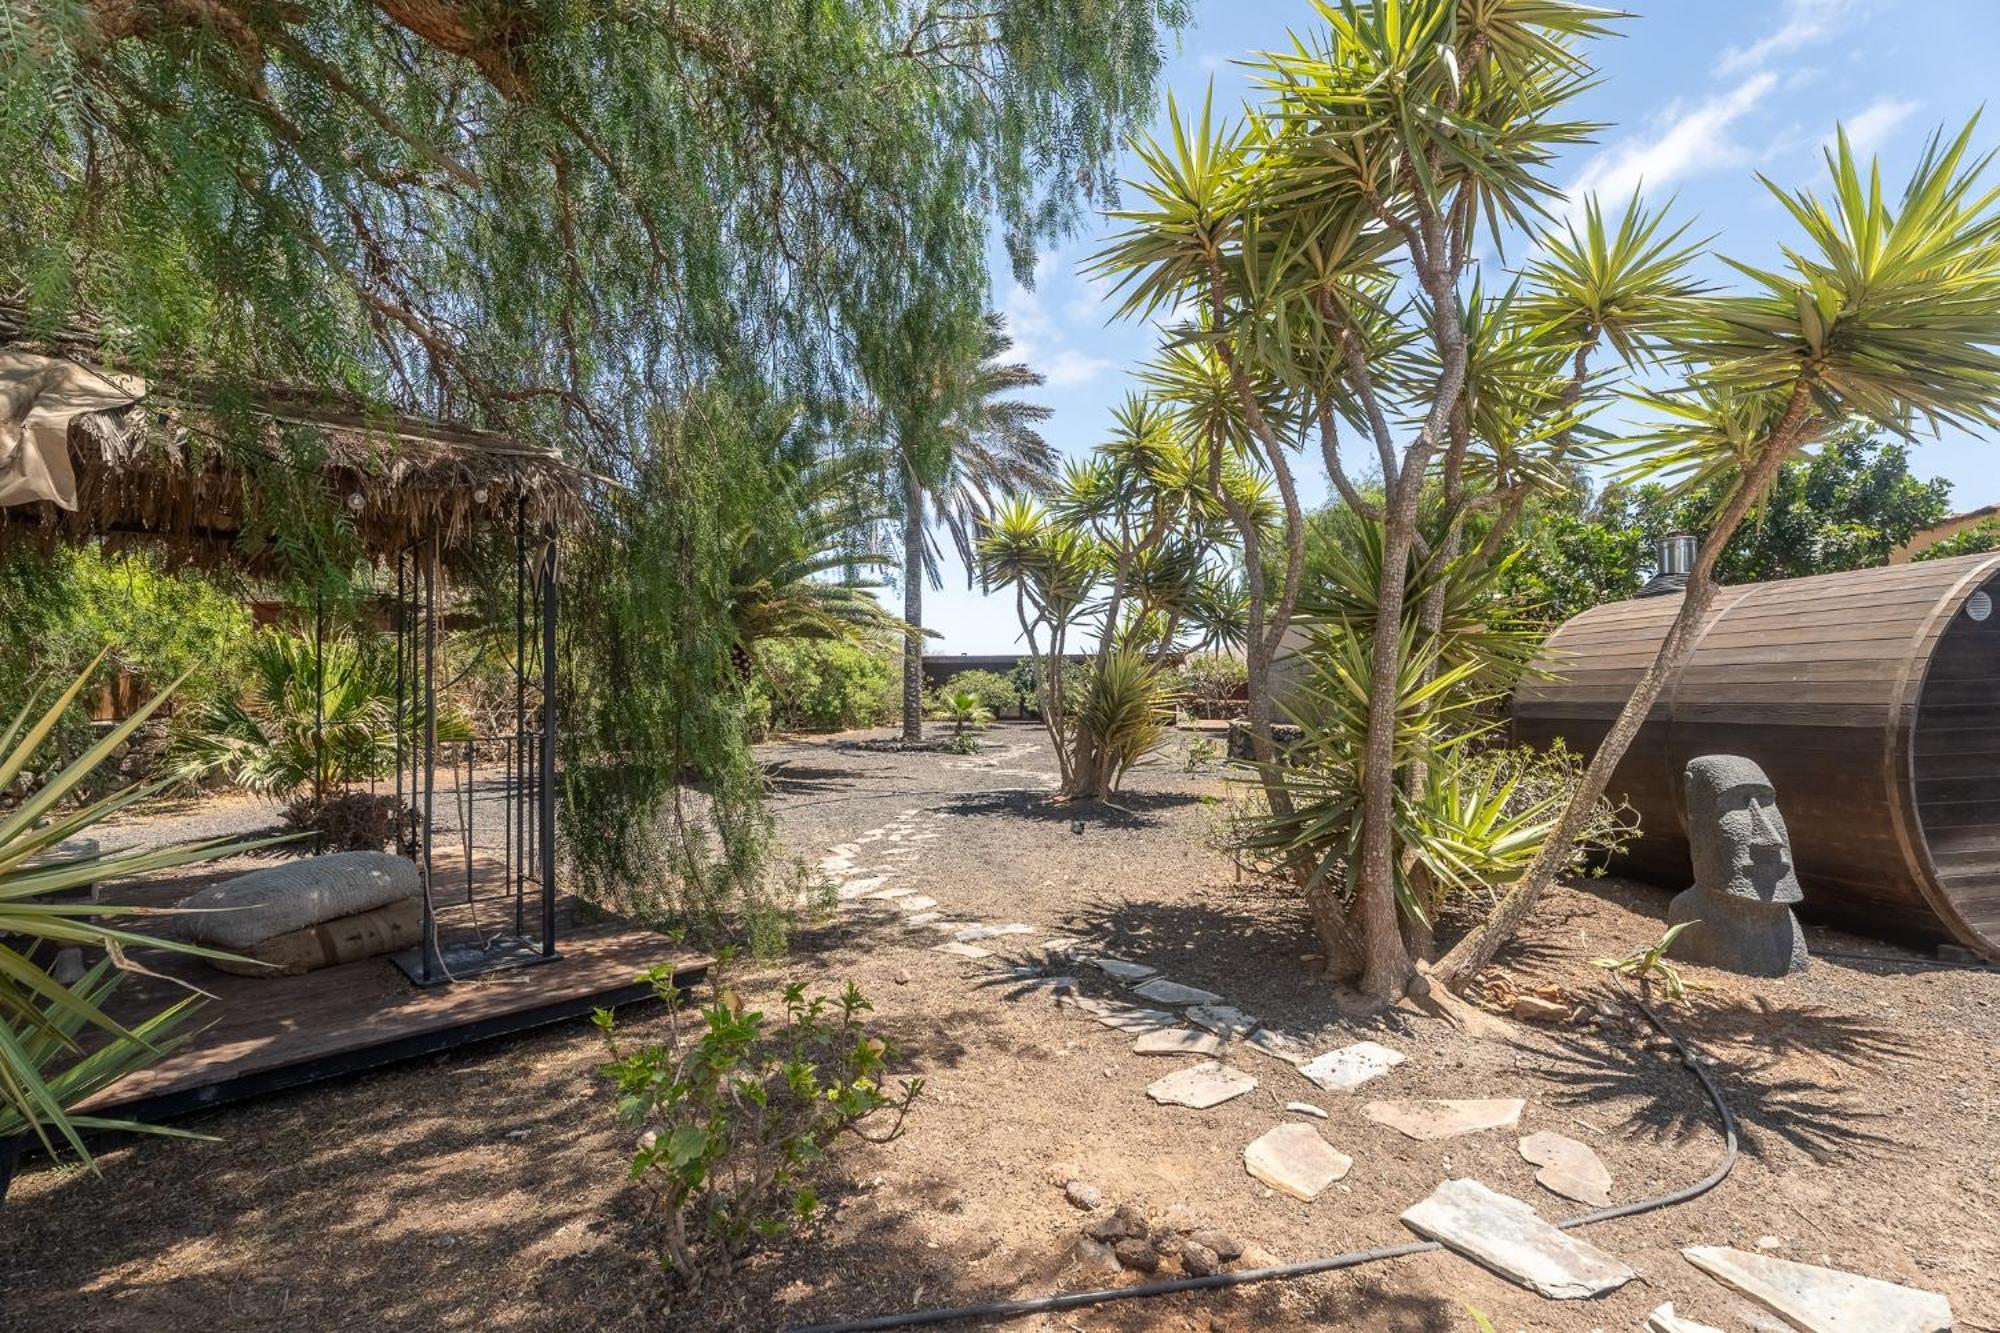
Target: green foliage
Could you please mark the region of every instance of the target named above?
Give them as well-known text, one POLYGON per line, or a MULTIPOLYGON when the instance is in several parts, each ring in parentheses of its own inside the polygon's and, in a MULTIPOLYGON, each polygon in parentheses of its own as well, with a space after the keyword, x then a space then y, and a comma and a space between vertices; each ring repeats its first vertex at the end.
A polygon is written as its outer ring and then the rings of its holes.
POLYGON ((1504 603, 1526 622, 1549 629, 1594 606, 1632 596, 1643 583, 1642 569, 1654 559, 1645 529, 1630 518, 1628 492, 1614 489, 1589 500, 1581 489, 1533 503, 1515 529, 1512 543, 1516 554, 1500 580, 1504 603))
POLYGON ((953 693, 970 692, 990 715, 996 717, 1008 712, 1023 709, 1023 695, 1033 695, 1032 675, 1024 688, 1018 680, 1018 671, 1004 675, 997 672, 975 669, 956 673, 949 677, 942 688, 953 693))
POLYGON ((1973 526, 1943 539, 1912 555, 1914 561, 1939 559, 1962 555, 1986 553, 2000 548, 2000 518, 1988 518, 1973 526))
POLYGON ((979 549, 981 577, 988 587, 1011 587, 1034 664, 1043 720, 1057 749, 1067 795, 1101 797, 1115 791, 1125 769, 1157 748, 1164 738, 1162 714, 1175 702, 1161 660, 1184 647, 1226 642, 1241 629, 1231 621, 1237 601, 1215 587, 1230 581, 1235 529, 1227 513, 1264 514, 1270 505, 1263 478, 1241 464, 1207 466, 1184 417, 1151 398, 1134 395, 1115 411, 1111 435, 1088 459, 1070 461, 1047 506, 1020 496, 1009 499, 985 522, 979 549), (1087 670, 1074 674, 1066 664, 1071 636, 1094 631, 1099 645, 1087 670))
MULTIPOLYGON (((68 1109, 169 1052, 183 1040, 198 997, 192 995, 132 1025, 113 1018, 103 1007, 130 963, 125 951, 150 946, 211 958, 226 954, 105 924, 104 918, 148 915, 158 910, 84 901, 49 902, 48 896, 110 878, 149 873, 247 852, 283 839, 238 842, 220 839, 163 848, 139 848, 80 856, 58 855, 57 846, 165 789, 165 780, 137 785, 64 811, 65 804, 98 766, 166 701, 176 680, 55 774, 0 821, 0 1023, 0 1140, 30 1132, 52 1156, 64 1145, 82 1161, 92 1161, 79 1132, 98 1128, 177 1133, 104 1118, 69 1114, 68 1109), (54 980, 40 951, 72 946, 103 950, 106 956, 70 986, 54 980), (87 1030, 105 1039, 92 1051, 80 1040, 87 1030)), ((31 698, 0 731, 0 788, 8 784, 35 759, 100 662, 94 659, 44 710, 31 698)))
POLYGON ((668 1010, 669 1041, 634 1049, 622 1042, 610 1010, 594 1015, 611 1057, 601 1071, 616 1085, 618 1124, 640 1134, 629 1175, 652 1192, 655 1247, 663 1268, 688 1288, 729 1275, 740 1258, 759 1241, 775 1241, 811 1223, 820 1208, 810 1177, 836 1139, 849 1133, 880 1144, 896 1137, 924 1084, 908 1079, 893 1093, 884 1086, 894 1052, 862 1025, 871 1007, 851 982, 839 998, 807 997, 803 982, 786 986, 782 1021, 772 1022, 761 1012, 745 1010, 726 989, 712 1006, 690 1014, 666 967, 646 974, 668 1010), (863 1127, 878 1116, 890 1122, 886 1130, 870 1134, 863 1127))
POLYGON ((1241 657, 1225 653, 1190 654, 1171 674, 1172 688, 1196 717, 1213 719, 1239 715, 1242 709, 1241 697, 1248 683, 1247 665, 1241 657))
MULTIPOLYGON (((1728 583, 1751 582, 1879 566, 1912 535, 1946 517, 1951 486, 1944 478, 1920 481, 1909 472, 1907 444, 1878 436, 1865 422, 1851 422, 1834 429, 1806 457, 1783 466, 1755 519, 1736 532, 1717 563, 1717 577, 1728 583)), ((1618 522, 1642 530, 1649 543, 1671 531, 1704 532, 1726 500, 1726 486, 1714 484, 1688 492, 1651 484, 1633 489, 1618 522)))
MULTIPOLYGON (((323 634, 316 653, 313 635, 271 626, 250 637, 243 654, 245 679, 241 695, 223 695, 207 701, 175 736, 177 766, 184 777, 217 770, 248 791, 284 800, 315 784, 328 792, 390 774, 396 758, 394 658, 384 645, 338 631, 323 634)), ((441 701, 436 722, 439 740, 470 740, 471 724, 441 701)), ((420 743, 413 729, 405 744, 420 743)))
POLYGON ((1108 159, 1149 100, 1164 57, 1161 35, 1190 16, 1181 0, 1004 0, 982 6, 826 5, 813 0, 700 0, 672 5, 444 6, 333 0, 315 6, 242 6, 220 22, 206 10, 31 4, 25 21, 0 25, 0 153, 20 166, 0 236, 0 289, 24 292, 38 326, 97 315, 116 355, 150 374, 197 350, 228 387, 272 381, 394 398, 406 407, 459 407, 515 434, 574 440, 607 472, 623 458, 621 437, 658 403, 630 390, 699 379, 730 346, 748 346, 799 383, 844 372, 853 331, 884 320, 916 290, 986 292, 987 217, 996 216, 1018 269, 1077 220, 1079 198, 1106 193, 1108 159))
POLYGON ((763 440, 761 465, 737 480, 751 490, 755 503, 740 506, 737 512, 756 516, 737 531, 730 575, 733 624, 739 661, 760 642, 791 639, 840 640, 856 643, 901 631, 901 622, 884 610, 859 572, 894 564, 867 544, 888 509, 874 483, 882 465, 871 449, 825 457, 817 433, 799 428, 798 409, 767 402, 760 393, 741 394, 747 429, 763 440))
POLYGON ((560 670, 569 690, 560 742, 563 849, 583 895, 643 920, 686 926, 709 941, 752 934, 771 939, 781 913, 763 884, 771 824, 761 802, 762 776, 751 752, 751 718, 738 661, 732 568, 742 532, 760 520, 770 443, 743 406, 762 390, 719 381, 691 397, 679 412, 661 415, 633 486, 609 494, 603 521, 565 555, 560 670))
POLYGON ((95 545, 52 548, 47 554, 19 547, 0 557, 0 620, 10 631, 0 646, 0 713, 10 714, 27 700, 33 679, 47 671, 67 673, 100 656, 86 690, 60 724, 61 749, 79 750, 87 730, 83 704, 91 691, 113 684, 122 673, 152 688, 186 677, 175 697, 178 707, 195 706, 235 688, 241 673, 241 645, 250 633, 250 616, 240 594, 190 570, 167 572, 157 559, 144 552, 109 554, 95 545))
POLYGON ((938 691, 935 696, 938 715, 952 723, 954 737, 963 737, 969 728, 975 731, 985 728, 993 722, 993 712, 985 706, 978 691, 950 685, 938 691))
POLYGON ((748 687, 749 711, 759 735, 774 731, 829 731, 879 726, 891 719, 900 699, 895 655, 881 648, 836 641, 770 641, 759 644, 754 651, 754 667, 748 687))
POLYGON ((1638 980, 1643 995, 1650 996, 1655 980, 1660 984, 1668 1001, 1677 1003, 1685 999, 1689 991, 1703 989, 1702 983, 1688 981, 1666 957, 1678 936, 1696 921, 1687 921, 1670 926, 1656 942, 1620 958, 1600 958, 1593 960, 1593 965, 1605 969, 1616 977, 1638 980))
POLYGON ((1126 772, 1163 748, 1172 728, 1175 700, 1166 670, 1136 649, 1120 647, 1090 666, 1077 700, 1073 744, 1079 768, 1099 774, 1103 784, 1097 795, 1116 793, 1126 772))

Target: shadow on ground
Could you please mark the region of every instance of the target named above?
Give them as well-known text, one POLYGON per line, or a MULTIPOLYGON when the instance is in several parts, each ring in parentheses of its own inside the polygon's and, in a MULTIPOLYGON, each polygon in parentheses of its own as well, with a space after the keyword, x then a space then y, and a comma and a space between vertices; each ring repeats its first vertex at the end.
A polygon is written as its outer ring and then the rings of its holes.
POLYGON ((1151 828, 1160 825, 1159 813, 1205 803, 1202 795, 1187 793, 1123 793, 1114 801, 1054 801, 1045 793, 1010 790, 964 795, 937 808, 944 813, 957 816, 1007 816, 1053 824, 1082 825, 1082 837, 1098 826, 1119 829, 1151 828))

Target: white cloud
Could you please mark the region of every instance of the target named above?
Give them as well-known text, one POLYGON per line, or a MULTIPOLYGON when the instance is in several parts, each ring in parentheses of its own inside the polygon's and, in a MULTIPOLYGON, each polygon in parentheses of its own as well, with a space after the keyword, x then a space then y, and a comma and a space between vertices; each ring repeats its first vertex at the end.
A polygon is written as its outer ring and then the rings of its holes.
POLYGON ((1051 313, 1044 299, 1058 270, 1058 254, 1050 252, 1038 255, 1032 276, 1033 288, 1011 280, 999 305, 1014 345, 1009 357, 1027 364, 1043 374, 1049 387, 1073 387, 1087 382, 1112 368, 1114 363, 1070 347, 1067 324, 1084 325, 1092 334, 1105 318, 1100 301, 1093 299, 1098 290, 1090 285, 1063 306, 1063 319, 1051 313))
MULTIPOLYGON (((1877 99, 1861 111, 1843 122, 1852 150, 1858 159, 1864 159, 1875 153, 1919 106, 1919 102, 1884 96, 1877 99)), ((1830 147, 1836 142, 1835 136, 1829 135, 1824 143, 1830 147)))
POLYGON ((1657 134, 1615 142, 1592 157, 1567 192, 1573 208, 1580 211, 1583 197, 1594 193, 1609 203, 1621 202, 1642 185, 1654 193, 1683 177, 1740 164, 1750 155, 1729 134, 1732 125, 1761 103, 1777 84, 1777 76, 1767 71, 1755 74, 1728 90, 1690 106, 1670 107, 1657 134))
POLYGON ((1114 362, 1070 349, 1063 348, 1034 360, 1031 364, 1042 373, 1049 387, 1072 387, 1089 381, 1114 367, 1114 362))
POLYGON ((1859 7, 1854 0, 1787 0, 1784 19, 1777 28, 1746 46, 1729 48, 1719 57, 1715 71, 1718 76, 1728 76, 1763 68, 1774 58, 1829 39, 1844 27, 1859 7))

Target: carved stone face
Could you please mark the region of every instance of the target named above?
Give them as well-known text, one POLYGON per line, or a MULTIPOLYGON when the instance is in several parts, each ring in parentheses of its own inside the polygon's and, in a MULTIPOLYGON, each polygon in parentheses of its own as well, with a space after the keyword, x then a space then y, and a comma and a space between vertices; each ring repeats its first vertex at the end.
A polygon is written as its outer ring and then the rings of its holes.
POLYGON ((1771 783, 1758 764, 1739 756, 1711 755, 1694 758, 1686 768, 1687 818, 1697 890, 1784 904, 1800 901, 1803 895, 1795 875, 1788 835, 1771 783))

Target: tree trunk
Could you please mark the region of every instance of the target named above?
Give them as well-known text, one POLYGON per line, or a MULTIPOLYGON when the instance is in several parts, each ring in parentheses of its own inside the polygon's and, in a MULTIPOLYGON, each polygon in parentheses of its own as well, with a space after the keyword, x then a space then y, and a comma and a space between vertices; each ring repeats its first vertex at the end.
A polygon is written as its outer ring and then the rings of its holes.
POLYGON ((904 635, 902 738, 910 742, 921 741, 923 732, 922 611, 923 572, 923 494, 913 483, 906 486, 906 507, 903 539, 905 557, 903 575, 904 619, 908 627, 904 635))
POLYGON ((1575 841, 1665 685, 1685 663, 1718 590, 1712 572, 1727 543, 1803 437, 1809 403, 1807 382, 1802 377, 1796 384, 1786 410, 1765 449, 1704 539, 1678 612, 1652 662, 1594 754, 1579 785, 1528 871, 1482 924, 1452 948, 1431 972, 1446 985, 1458 991, 1484 969, 1524 922, 1542 894, 1568 860, 1575 841))

